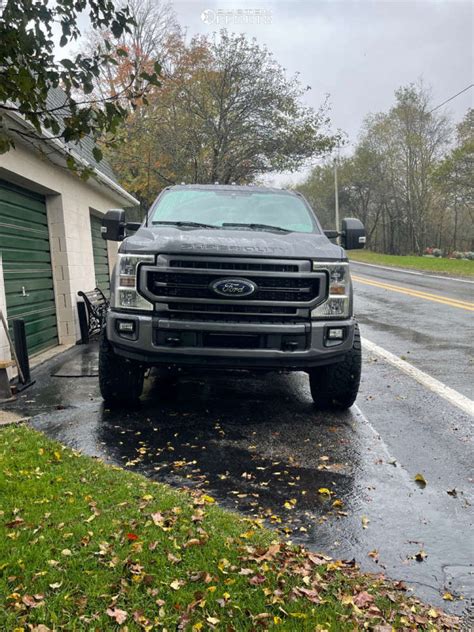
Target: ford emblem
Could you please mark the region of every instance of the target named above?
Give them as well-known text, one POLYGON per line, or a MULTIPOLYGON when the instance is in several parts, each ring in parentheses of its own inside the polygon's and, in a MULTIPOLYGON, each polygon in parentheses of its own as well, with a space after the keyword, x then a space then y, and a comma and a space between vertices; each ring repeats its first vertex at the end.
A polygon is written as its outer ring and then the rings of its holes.
POLYGON ((254 293, 257 289, 257 285, 250 280, 237 278, 226 278, 222 279, 218 279, 212 282, 209 287, 216 294, 226 297, 232 297, 239 298, 246 297, 254 293))

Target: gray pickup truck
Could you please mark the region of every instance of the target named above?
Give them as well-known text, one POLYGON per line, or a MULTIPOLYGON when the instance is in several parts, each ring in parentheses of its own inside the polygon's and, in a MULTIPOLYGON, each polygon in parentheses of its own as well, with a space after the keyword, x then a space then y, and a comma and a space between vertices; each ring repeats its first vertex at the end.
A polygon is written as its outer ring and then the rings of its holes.
POLYGON ((124 210, 111 210, 103 217, 102 238, 122 242, 112 277, 111 307, 101 339, 99 363, 99 378, 102 397, 111 404, 133 402, 141 396, 146 371, 156 366, 159 374, 177 370, 304 371, 308 373, 313 400, 319 409, 345 409, 354 403, 359 387, 361 367, 361 347, 358 326, 353 317, 353 299, 349 266, 344 249, 329 240, 339 238, 346 249, 362 248, 365 242, 365 229, 358 219, 343 219, 341 233, 323 231, 312 209, 301 194, 272 187, 217 185, 178 185, 164 189, 151 207, 143 224, 127 223, 124 210))

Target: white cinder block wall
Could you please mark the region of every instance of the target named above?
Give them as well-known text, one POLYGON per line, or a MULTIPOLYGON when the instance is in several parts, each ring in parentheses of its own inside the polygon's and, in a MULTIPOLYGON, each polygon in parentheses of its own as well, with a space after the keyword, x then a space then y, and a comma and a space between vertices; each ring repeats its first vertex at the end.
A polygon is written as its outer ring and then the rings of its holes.
MULTIPOLYGON (((72 174, 65 168, 52 163, 29 146, 22 145, 17 142, 16 148, 0 156, 0 177, 5 180, 35 191, 45 195, 50 235, 50 242, 57 313, 59 344, 73 344, 80 338, 77 314, 77 292, 81 290, 87 291, 95 287, 95 279, 90 222, 90 209, 103 214, 110 208, 116 208, 130 205, 130 201, 104 184, 99 184, 95 179, 91 178, 85 182, 72 174)), ((116 257, 117 244, 108 242, 109 261, 113 263, 116 257)), ((3 275, 0 269, 0 305, 4 306, 4 286, 3 275)), ((10 357, 5 348, 6 339, 0 336, 0 351, 3 358, 10 357)))

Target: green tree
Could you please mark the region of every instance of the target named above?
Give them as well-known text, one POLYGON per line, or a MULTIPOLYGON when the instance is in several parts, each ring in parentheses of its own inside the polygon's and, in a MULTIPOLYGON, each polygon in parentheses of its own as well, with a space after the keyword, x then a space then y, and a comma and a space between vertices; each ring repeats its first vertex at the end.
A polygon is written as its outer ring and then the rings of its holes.
POLYGON ((451 214, 452 236, 449 245, 451 249, 456 250, 463 243, 465 247, 474 250, 474 235, 473 231, 474 219, 474 183, 473 179, 474 167, 474 109, 470 108, 462 121, 458 124, 455 146, 438 165, 434 173, 434 180, 445 208, 451 214))
POLYGON ((302 97, 307 89, 302 87, 297 77, 289 78, 270 52, 245 36, 230 34, 224 30, 216 37, 194 37, 189 44, 177 37, 167 49, 168 64, 160 85, 149 97, 149 108, 133 112, 122 129, 123 147, 109 158, 123 182, 131 183, 136 195, 148 202, 165 185, 176 182, 193 182, 248 183, 261 175, 272 171, 295 170, 308 160, 331 149, 337 139, 327 132, 328 118, 325 104, 317 112, 302 104, 302 97))
MULTIPOLYGON (((54 28, 60 28, 60 48, 77 41, 81 34, 78 19, 81 13, 87 11, 92 29, 108 29, 117 39, 129 31, 134 22, 127 7, 117 8, 112 0, 7 0, 0 17, 0 153, 7 151, 14 146, 15 133, 31 138, 57 138, 67 142, 77 142, 87 135, 97 140, 107 133, 113 133, 128 114, 128 110, 119 99, 124 93, 133 106, 144 97, 150 86, 158 84, 159 65, 155 63, 151 69, 140 70, 140 83, 126 86, 116 95, 98 99, 92 95, 95 80, 104 64, 117 64, 119 58, 126 58, 129 54, 123 47, 115 51, 109 41, 104 40, 87 54, 80 53, 60 60, 55 53, 54 28), (31 124, 31 132, 10 128, 11 115, 19 115, 31 124), (49 104, 48 94, 51 89, 60 87, 64 92, 64 103, 54 107, 49 104), (82 98, 75 96, 79 90, 82 98)), ((101 160, 101 150, 96 146, 94 152, 96 159, 101 160)))

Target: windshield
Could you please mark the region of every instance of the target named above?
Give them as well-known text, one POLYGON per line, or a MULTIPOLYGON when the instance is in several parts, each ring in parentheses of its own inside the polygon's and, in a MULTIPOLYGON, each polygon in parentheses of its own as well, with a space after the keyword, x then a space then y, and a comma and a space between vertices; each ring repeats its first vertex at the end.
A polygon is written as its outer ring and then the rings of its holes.
POLYGON ((265 229, 265 226, 295 232, 312 233, 319 232, 311 211, 299 197, 277 192, 218 190, 166 190, 151 208, 150 223, 197 223, 215 227, 222 227, 235 230, 242 229, 265 229))

